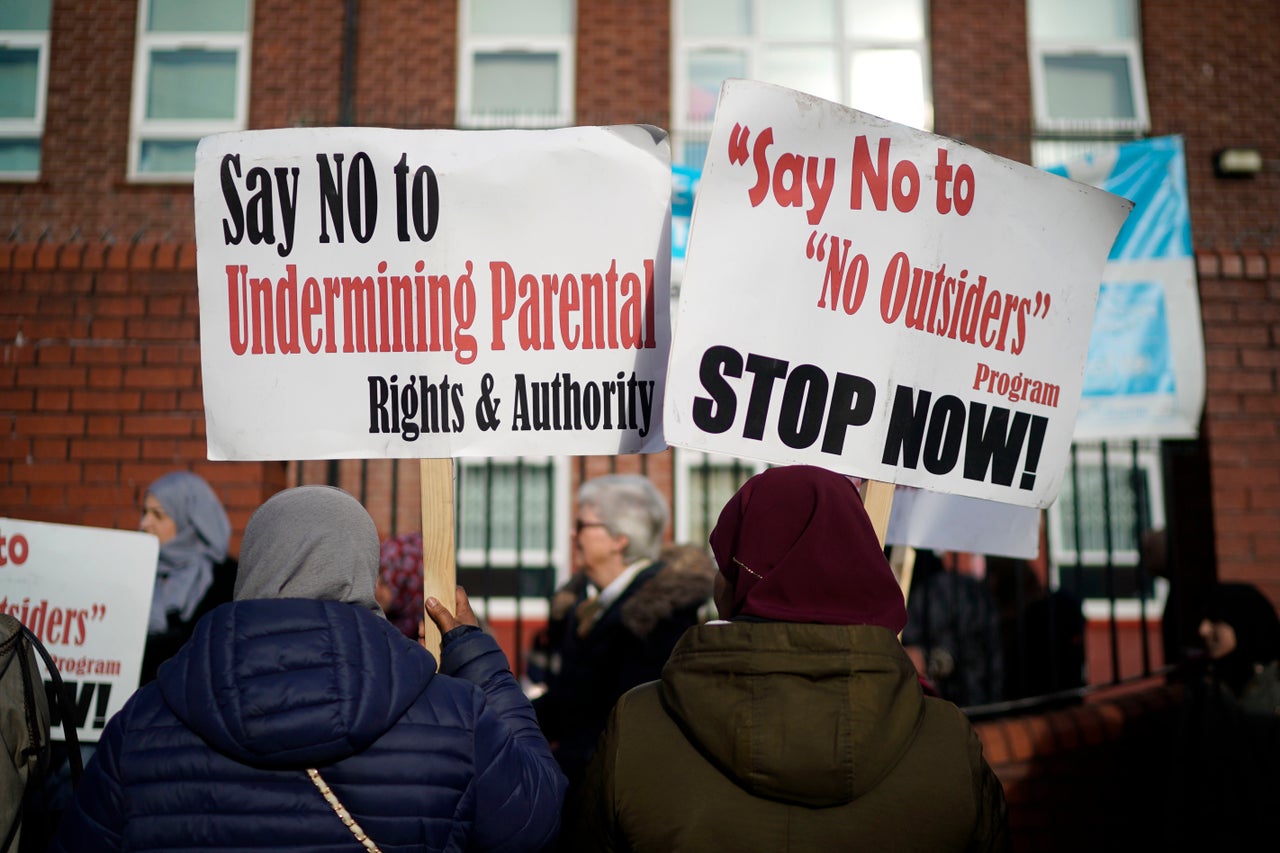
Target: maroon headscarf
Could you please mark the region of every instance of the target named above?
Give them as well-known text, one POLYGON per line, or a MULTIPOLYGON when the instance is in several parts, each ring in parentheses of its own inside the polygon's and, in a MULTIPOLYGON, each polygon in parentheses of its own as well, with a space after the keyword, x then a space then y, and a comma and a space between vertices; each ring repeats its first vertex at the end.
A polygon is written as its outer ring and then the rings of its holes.
POLYGON ((749 479, 726 504, 709 539, 721 573, 734 587, 731 617, 742 615, 780 621, 848 625, 880 625, 898 634, 907 622, 904 597, 853 482, 845 476, 812 465, 771 468, 749 479))

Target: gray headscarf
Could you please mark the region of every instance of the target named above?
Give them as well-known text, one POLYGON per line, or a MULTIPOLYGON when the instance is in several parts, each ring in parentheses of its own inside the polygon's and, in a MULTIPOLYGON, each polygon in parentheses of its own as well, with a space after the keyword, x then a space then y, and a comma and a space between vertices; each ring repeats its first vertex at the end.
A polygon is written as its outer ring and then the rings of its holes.
POLYGON ((160 546, 156 581, 149 621, 149 633, 161 633, 167 628, 168 612, 176 612, 183 621, 189 621, 213 581, 213 566, 227 558, 232 528, 224 508, 209 484, 198 475, 187 471, 176 471, 161 476, 149 486, 146 492, 155 498, 175 523, 176 536, 160 546))
POLYGON ((381 614, 374 592, 379 566, 379 539, 374 522, 363 506, 347 492, 330 486, 301 486, 277 493, 255 511, 244 530, 234 591, 234 600, 293 598, 340 601, 360 606, 381 614))

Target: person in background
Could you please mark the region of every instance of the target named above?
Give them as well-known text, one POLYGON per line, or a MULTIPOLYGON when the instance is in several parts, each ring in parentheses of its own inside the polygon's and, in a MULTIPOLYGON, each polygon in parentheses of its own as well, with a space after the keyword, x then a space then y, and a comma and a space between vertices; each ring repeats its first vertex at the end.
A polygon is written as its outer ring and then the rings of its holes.
POLYGON ((668 505, 653 484, 641 475, 618 474, 594 478, 581 485, 577 496, 575 542, 586 583, 577 582, 573 606, 563 608, 564 620, 554 633, 560 642, 548 652, 555 662, 547 671, 546 690, 534 700, 538 720, 573 787, 589 760, 615 701, 630 688, 658 677, 674 645, 685 630, 699 622, 699 609, 710 598, 714 567, 704 549, 683 547, 662 557, 662 539, 668 523, 668 505))
POLYGON ((1212 589, 1203 609, 1198 631, 1206 650, 1208 671, 1213 680, 1244 714, 1280 719, 1280 619, 1272 602, 1254 585, 1241 583, 1219 583, 1212 589))
POLYGON ((1250 849, 1275 833, 1275 809, 1280 800, 1280 623, 1273 603, 1255 586, 1244 583, 1216 583, 1197 608, 1204 655, 1186 660, 1179 671, 1184 684, 1183 737, 1174 743, 1185 751, 1174 761, 1170 794, 1175 833, 1183 846, 1225 850, 1250 849))
POLYGON ((1085 685, 1085 619, 1082 600, 1065 589, 1048 590, 1030 563, 1023 559, 989 555, 986 559, 986 579, 999 609, 1003 652, 1004 686, 1002 699, 1008 701, 1074 690, 1085 685))
POLYGON ((1182 613, 1188 604, 1181 594, 1180 585, 1175 582, 1169 561, 1167 531, 1163 528, 1146 528, 1141 534, 1139 540, 1139 566, 1149 579, 1164 578, 1168 584, 1161 620, 1161 647, 1164 665, 1173 666, 1184 660, 1191 645, 1189 631, 1182 624, 1190 621, 1191 615, 1182 613))
MULTIPOLYGON (((152 481, 144 495, 139 530, 159 539, 157 566, 139 677, 139 687, 155 680, 159 667, 173 656, 190 637, 197 621, 219 603, 231 600, 237 562, 228 556, 232 529, 228 516, 216 493, 202 477, 189 471, 172 471, 152 481)), ((51 825, 55 827, 60 815, 69 806, 75 785, 71 773, 70 746, 64 741, 54 741, 46 793, 51 825)), ((78 743, 81 766, 86 765, 96 750, 95 743, 78 743)))
POLYGON ((0 853, 9 853, 46 848, 54 818, 45 799, 39 795, 50 764, 50 710, 41 672, 38 667, 35 647, 40 641, 24 634, 25 626, 14 616, 0 611, 0 754, 4 759, 0 764, 0 853))
POLYGON ((358 849, 406 850, 541 850, 557 837, 565 781, 496 640, 478 628, 464 591, 456 590, 456 617, 433 598, 427 610, 443 634, 439 673, 433 655, 386 620, 374 597, 380 543, 372 518, 354 497, 334 487, 304 486, 277 493, 256 511, 245 528, 233 600, 201 619, 192 638, 108 723, 56 836, 53 851, 181 850, 186 851, 302 851, 358 849))
POLYGON ((979 579, 948 569, 932 550, 916 549, 909 593, 907 597, 908 620, 900 638, 918 669, 942 697, 962 707, 994 703, 1002 698, 1004 675, 999 613, 989 589, 979 579))
POLYGON ((154 679, 159 665, 170 658, 189 639, 197 619, 213 607, 229 599, 236 565, 228 559, 231 525, 224 507, 208 483, 198 475, 187 471, 176 471, 165 474, 152 482, 145 493, 139 530, 156 536, 160 543, 157 571, 150 612, 140 683, 145 685, 154 679))
POLYGON ((389 621, 410 639, 418 639, 420 627, 424 619, 424 596, 423 587, 424 575, 422 534, 415 531, 391 537, 383 542, 380 549, 378 582, 375 591, 378 602, 382 607, 389 621))
POLYGON ((907 620, 903 595, 852 480, 811 465, 771 468, 749 479, 725 506, 709 538, 717 565, 714 600, 721 618, 685 632, 658 681, 631 690, 618 701, 571 813, 572 849, 650 851, 755 850, 1009 850, 1007 807, 1001 783, 983 757, 980 739, 964 714, 952 702, 924 696, 915 668, 897 637, 907 620))
POLYGON ((1199 608, 1213 585, 1212 576, 1190 571, 1184 564, 1180 569, 1177 563, 1186 561, 1186 555, 1171 553, 1169 546, 1169 531, 1164 528, 1147 528, 1139 537, 1140 568, 1147 579, 1163 578, 1167 587, 1161 618, 1161 647, 1164 666, 1176 668, 1170 674, 1171 681, 1178 678, 1177 667, 1192 658, 1202 655, 1204 651, 1198 631, 1199 608))

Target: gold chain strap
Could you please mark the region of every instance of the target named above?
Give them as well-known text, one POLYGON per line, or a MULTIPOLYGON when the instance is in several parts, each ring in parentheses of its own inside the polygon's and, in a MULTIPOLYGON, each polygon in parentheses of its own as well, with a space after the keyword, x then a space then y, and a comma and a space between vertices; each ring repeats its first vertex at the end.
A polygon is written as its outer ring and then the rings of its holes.
POLYGON ((377 845, 363 830, 338 799, 332 790, 315 769, 308 768, 307 772, 312 781, 343 823, 352 832, 356 839, 371 853, 382 853, 377 845))

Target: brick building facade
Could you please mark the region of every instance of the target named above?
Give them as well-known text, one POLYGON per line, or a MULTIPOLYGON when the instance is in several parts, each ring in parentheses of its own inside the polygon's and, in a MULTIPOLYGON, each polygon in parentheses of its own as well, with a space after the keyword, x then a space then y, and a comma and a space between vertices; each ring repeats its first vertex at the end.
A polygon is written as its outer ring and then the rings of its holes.
MULTIPOLYGON (((138 4, 135 0, 103 0, 90 15, 71 0, 54 0, 51 10, 47 103, 41 169, 35 181, 0 182, 3 383, 0 409, 9 425, 4 454, 3 512, 36 520, 132 527, 145 483, 169 467, 194 465, 223 491, 238 533, 256 503, 287 482, 284 464, 204 464, 190 185, 129 181, 126 162, 138 4)), ((1266 46, 1279 25, 1270 2, 1251 0, 1210 21, 1190 2, 1141 3, 1142 41, 1152 134, 1184 136, 1205 333, 1208 393, 1201 436, 1212 490, 1189 503, 1181 548, 1217 565, 1221 576, 1260 582, 1280 601, 1280 578, 1273 561, 1280 549, 1280 454, 1276 453, 1277 311, 1280 170, 1275 149, 1280 116, 1264 104, 1280 62, 1266 46), (1262 153, 1264 170, 1248 179, 1215 178, 1212 153, 1226 145, 1251 145, 1262 153), (1212 531, 1212 550, 1196 545, 1212 531)), ((349 124, 410 128, 453 127, 457 102, 458 3, 446 0, 353 3, 258 0, 253 6, 249 128, 349 124)), ((951 1, 928 4, 934 131, 1016 160, 1029 161, 1033 127, 1024 2, 951 1)), ((576 21, 576 123, 670 123, 672 4, 658 0, 623 2, 579 2, 576 21)), ((666 463, 657 458, 621 463, 661 473, 666 463)), ((363 475, 388 479, 391 465, 382 465, 363 475)), ((379 518, 384 533, 404 524, 379 518)))

